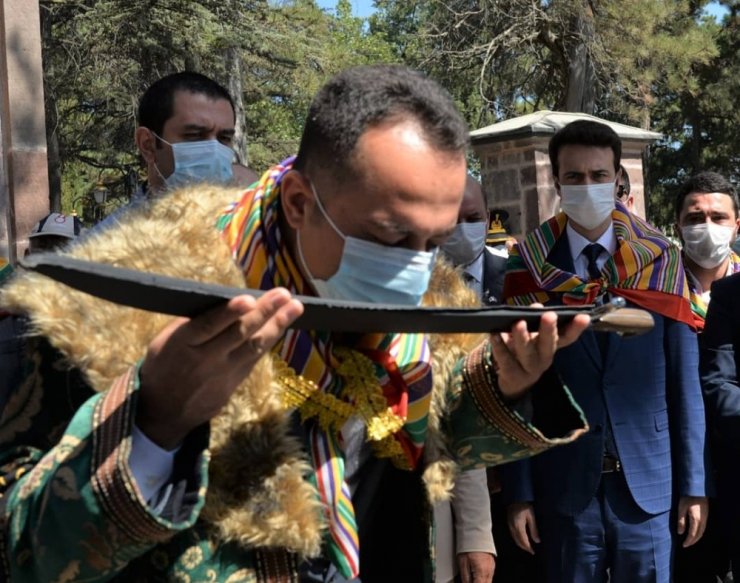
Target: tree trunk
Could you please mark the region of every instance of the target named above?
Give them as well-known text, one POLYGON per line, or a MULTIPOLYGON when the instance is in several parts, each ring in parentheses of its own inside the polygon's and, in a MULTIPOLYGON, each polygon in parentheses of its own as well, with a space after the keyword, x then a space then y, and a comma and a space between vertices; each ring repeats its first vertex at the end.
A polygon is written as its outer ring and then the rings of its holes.
POLYGON ((230 47, 227 51, 227 61, 228 87, 234 103, 236 117, 235 128, 235 134, 233 144, 234 149, 237 153, 240 162, 248 167, 248 158, 247 135, 244 111, 242 75, 242 71, 240 53, 237 47, 230 47))
MULTIPOLYGON (((51 211, 57 212, 61 211, 62 193, 62 180, 61 161, 57 131, 58 122, 55 90, 47 83, 52 72, 44 68, 44 87, 46 124, 47 158, 49 190, 49 204, 51 211)), ((52 21, 51 8, 40 6, 41 22, 42 49, 50 47, 52 42, 52 21)))
POLYGON ((588 43, 594 36, 594 24, 592 11, 588 1, 583 1, 583 11, 573 19, 572 27, 570 36, 574 39, 572 44, 568 49, 568 66, 564 105, 565 111, 593 114, 595 110, 595 89, 596 79, 594 67, 591 58, 588 43))

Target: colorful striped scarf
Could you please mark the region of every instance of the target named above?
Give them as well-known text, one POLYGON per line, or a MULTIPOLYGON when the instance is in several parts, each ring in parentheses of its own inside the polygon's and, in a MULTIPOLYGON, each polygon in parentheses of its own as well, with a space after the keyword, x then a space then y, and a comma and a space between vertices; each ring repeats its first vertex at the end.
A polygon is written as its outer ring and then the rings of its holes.
POLYGON ((516 246, 510 255, 504 287, 504 296, 509 304, 522 305, 559 299, 565 304, 593 304, 598 297, 608 292, 621 297, 641 307, 696 327, 696 322, 691 310, 688 286, 678 247, 648 223, 629 211, 618 201, 612 217, 618 248, 602 267, 600 279, 584 280, 549 263, 547 258, 565 229, 568 220, 564 213, 560 213, 544 223, 516 246))
MULTIPOLYGON (((692 277, 688 277, 688 281, 690 293, 691 308, 698 320, 699 324, 699 329, 703 330, 705 320, 708 307, 708 303, 704 299, 701 294, 696 288, 694 281, 692 277)), ((730 263, 728 269, 727 275, 735 274, 740 272, 740 256, 731 251, 730 254, 730 263)))
MULTIPOLYGON (((365 422, 368 439, 378 457, 389 457, 400 468, 414 469, 420 460, 426 435, 432 384, 429 348, 425 336, 418 334, 373 335, 334 337, 327 332, 290 329, 272 351, 277 370, 285 391, 284 400, 287 406, 299 407, 303 422, 308 424, 309 448, 315 472, 313 479, 326 512, 329 526, 328 552, 335 565, 346 578, 356 577, 359 572, 359 546, 355 516, 349 489, 344 479, 344 454, 341 427, 350 418, 357 415, 365 422)), ((225 211, 218 221, 218 226, 232 250, 233 256, 243 270, 247 287, 266 290, 282 285, 295 294, 313 294, 290 255, 280 231, 280 185, 282 177, 293 167, 291 158, 267 171, 258 183, 225 211)))

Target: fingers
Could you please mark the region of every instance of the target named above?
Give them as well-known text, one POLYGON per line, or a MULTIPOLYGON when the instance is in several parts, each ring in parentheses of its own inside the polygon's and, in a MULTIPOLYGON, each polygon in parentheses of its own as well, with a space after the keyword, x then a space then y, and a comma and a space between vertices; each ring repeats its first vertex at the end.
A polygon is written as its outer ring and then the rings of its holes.
MULTIPOLYGON (((225 305, 218 306, 190 320, 183 333, 187 335, 187 344, 191 346, 199 346, 211 340, 227 329, 245 313, 253 309, 257 301, 254 297, 245 295, 233 298, 225 305)), ((261 301, 266 296, 262 296, 261 301)))
POLYGON ((693 545, 698 541, 699 521, 698 517, 691 509, 687 512, 688 520, 688 534, 686 538, 683 543, 683 547, 686 548, 693 545))
POLYGON ((586 314, 579 314, 566 326, 558 340, 558 348, 566 347, 576 341, 580 336, 590 325, 590 317, 586 314))
POLYGON ((249 296, 240 296, 232 299, 223 309, 226 315, 218 314, 213 316, 219 320, 215 326, 208 321, 201 323, 199 318, 193 320, 193 324, 209 329, 210 337, 200 336, 195 331, 195 342, 193 337, 189 338, 188 343, 194 347, 200 347, 215 354, 228 354, 239 347, 265 326, 268 321, 275 316, 279 309, 291 301, 291 297, 288 291, 279 287, 266 293, 257 300, 249 296), (203 339, 198 343, 198 337, 203 339), (226 322, 226 317, 231 320, 226 322))
POLYGON ((528 532, 532 533, 532 540, 539 543, 539 537, 534 516, 533 510, 530 504, 526 504, 520 505, 518 504, 509 509, 509 527, 512 537, 519 548, 531 554, 535 553, 529 537, 528 532))
POLYGON ((287 303, 280 305, 274 313, 265 321, 260 329, 254 331, 247 337, 242 330, 242 342, 230 352, 229 359, 247 365, 255 360, 271 349, 283 335, 288 327, 303 313, 303 306, 297 299, 291 299, 287 303))
MULTIPOLYGON (((528 523, 530 536, 533 541, 538 544, 540 543, 540 538, 533 510, 532 512, 531 510, 528 517, 528 523)), ((534 553, 534 550, 531 552, 534 553)))

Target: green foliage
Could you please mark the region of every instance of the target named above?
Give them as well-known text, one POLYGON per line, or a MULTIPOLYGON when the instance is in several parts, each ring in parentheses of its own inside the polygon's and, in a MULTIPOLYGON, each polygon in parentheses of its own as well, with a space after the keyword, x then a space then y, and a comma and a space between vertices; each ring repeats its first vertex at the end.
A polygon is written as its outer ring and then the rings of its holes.
POLYGON ((90 192, 98 181, 105 182, 116 205, 130 197, 141 169, 133 141, 137 100, 148 85, 161 76, 184 69, 200 71, 230 88, 238 87, 245 116, 237 122, 246 135, 247 146, 240 154, 258 172, 297 150, 303 120, 313 94, 329 76, 350 65, 394 60, 394 54, 382 35, 369 35, 363 20, 352 16, 348 0, 339 0, 335 17, 319 9, 313 0, 297 0, 279 3, 257 0, 42 0, 45 86, 49 133, 51 174, 59 176, 62 209, 89 214, 90 192))

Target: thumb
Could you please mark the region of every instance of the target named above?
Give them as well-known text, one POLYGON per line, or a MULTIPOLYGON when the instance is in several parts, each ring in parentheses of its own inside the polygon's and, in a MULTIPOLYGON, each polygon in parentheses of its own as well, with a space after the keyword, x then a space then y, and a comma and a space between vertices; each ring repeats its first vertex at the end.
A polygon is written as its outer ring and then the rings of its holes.
POLYGON ((686 529, 686 515, 684 511, 683 513, 679 514, 677 525, 677 532, 679 535, 683 535, 686 529))
POLYGON ((540 539, 536 522, 534 515, 534 513, 530 514, 529 524, 530 536, 535 543, 540 543, 540 539))

